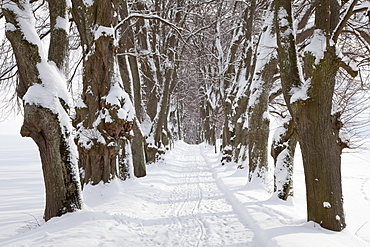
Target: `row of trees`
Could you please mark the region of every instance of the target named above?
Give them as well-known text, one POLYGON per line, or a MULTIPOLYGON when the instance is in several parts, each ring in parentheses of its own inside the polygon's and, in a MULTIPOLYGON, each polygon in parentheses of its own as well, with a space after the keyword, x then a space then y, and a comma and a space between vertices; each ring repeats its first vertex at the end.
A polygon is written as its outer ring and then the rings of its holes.
MULTIPOLYGON (((204 115, 211 111, 217 112, 220 108, 224 116, 222 135, 223 164, 232 161, 240 163, 249 169, 249 181, 257 181, 266 183, 270 113, 278 117, 282 125, 274 135, 271 153, 275 161, 275 190, 278 197, 285 200, 293 194, 292 185, 292 177, 294 154, 297 143, 300 142, 304 166, 307 197, 307 218, 328 229, 339 231, 345 228, 341 182, 341 154, 343 149, 349 147, 349 141, 343 133, 344 124, 366 106, 353 104, 354 100, 364 97, 364 90, 367 90, 366 81, 361 79, 368 76, 369 32, 369 11, 367 3, 362 1, 290 1, 286 0, 264 1, 251 1, 231 3, 224 1, 219 3, 234 8, 220 8, 223 13, 218 15, 228 19, 228 14, 235 17, 234 21, 228 22, 219 18, 215 19, 213 68, 206 70, 215 72, 204 85, 204 115), (230 13, 236 9, 239 18, 230 13), (219 30, 231 30, 227 33, 223 33, 219 30), (214 104, 216 94, 218 104, 214 104)), ((215 124, 210 118, 204 121, 204 130, 211 130, 215 124)), ((213 145, 215 138, 205 133, 204 139, 213 145)))
POLYGON ((174 109, 170 97, 176 85, 176 69, 179 62, 176 51, 179 40, 179 28, 183 18, 180 10, 181 2, 171 4, 170 11, 161 10, 163 3, 148 4, 144 2, 110 1, 72 1, 70 6, 68 1, 37 1, 15 0, 2 2, 2 16, 6 19, 6 36, 10 44, 5 40, 2 47, 13 47, 2 54, 7 65, 1 76, 3 81, 16 83, 16 94, 22 102, 24 118, 21 134, 32 138, 38 145, 43 166, 46 194, 45 220, 81 208, 81 188, 86 184, 106 183, 117 176, 124 180, 132 174, 137 177, 146 176, 146 163, 154 162, 176 136, 180 119, 181 103, 174 109), (67 87, 81 89, 76 93, 78 100, 73 101, 67 87), (174 116, 171 125, 167 120, 171 114, 174 116), (68 64, 77 64, 69 68, 68 64))
POLYGON ((249 170, 248 180, 267 184, 270 114, 282 122, 273 138, 271 153, 275 161, 275 190, 278 197, 284 200, 293 195, 292 178, 294 153, 298 141, 301 147, 306 180, 308 219, 316 222, 328 229, 339 231, 345 227, 341 182, 340 159, 342 149, 348 147, 348 140, 344 139, 342 130, 362 106, 353 104, 367 88, 366 81, 370 39, 368 23, 369 11, 366 1, 356 0, 338 2, 337 0, 252 0, 244 1, 136 0, 72 0, 70 7, 67 1, 3 0, 1 14, 6 20, 6 36, 10 43, 4 40, 1 55, 5 65, 1 72, 2 85, 16 83, 16 94, 22 101, 25 120, 20 134, 32 137, 39 147, 43 168, 46 191, 45 220, 82 207, 81 186, 90 183, 108 182, 115 177, 126 179, 132 174, 139 178, 146 175, 145 165, 154 161, 170 147, 173 141, 181 138, 194 143, 204 141, 216 146, 216 139, 222 134, 222 163, 236 162, 249 170))

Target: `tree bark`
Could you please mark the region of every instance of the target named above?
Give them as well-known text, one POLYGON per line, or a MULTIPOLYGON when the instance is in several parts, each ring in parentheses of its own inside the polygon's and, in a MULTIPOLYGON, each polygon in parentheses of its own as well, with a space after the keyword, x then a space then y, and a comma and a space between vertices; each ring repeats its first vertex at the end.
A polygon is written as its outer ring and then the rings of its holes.
POLYGON ((276 69, 277 61, 272 54, 270 59, 262 69, 262 71, 257 71, 257 77, 254 79, 255 81, 252 85, 251 90, 252 90, 250 100, 253 98, 254 102, 249 103, 248 112, 248 146, 249 168, 249 182, 255 176, 264 180, 268 169, 268 140, 270 131, 269 126, 270 122, 268 113, 269 95, 273 83, 273 79, 276 69), (255 82, 257 82, 257 88, 253 86, 255 82))
POLYGON ((106 183, 116 176, 117 172, 116 168, 120 139, 125 137, 132 128, 132 119, 134 114, 130 108, 131 103, 129 98, 123 89, 121 80, 115 69, 115 62, 114 31, 112 27, 115 23, 113 3, 109 0, 95 1, 93 5, 85 5, 84 1, 80 0, 72 0, 72 13, 78 29, 84 49, 83 90, 80 101, 77 106, 75 123, 77 130, 77 142, 80 155, 79 166, 83 171, 82 176, 82 180, 85 185, 90 182, 94 185, 102 181, 106 183))
MULTIPOLYGON (((42 165, 46 195, 46 203, 44 217, 46 221, 53 217, 62 215, 68 212, 74 211, 82 208, 81 187, 78 174, 76 148, 72 139, 72 127, 67 113, 68 103, 68 98, 62 97, 60 93, 67 95, 65 85, 58 84, 63 82, 63 78, 58 77, 58 73, 52 65, 48 64, 44 55, 40 53, 42 51, 41 42, 35 30, 27 30, 35 27, 27 24, 34 22, 30 5, 24 1, 10 1, 3 4, 2 10, 6 19, 7 25, 12 27, 6 30, 6 35, 12 45, 17 62, 19 77, 19 83, 17 89, 18 96, 23 100, 24 110, 24 121, 21 130, 21 135, 31 137, 35 142, 39 149, 42 165), (53 74, 57 77, 51 78, 40 77, 40 74, 44 73, 53 74), (44 88, 56 88, 59 90, 54 90, 43 92, 44 88), (53 94, 51 98, 44 99, 45 93, 49 96, 53 94), (35 93, 38 94, 35 98, 35 93)), ((58 8, 64 9, 62 3, 58 8)))
MULTIPOLYGON (((133 123, 134 138, 131 141, 132 160, 134 169, 134 175, 137 177, 144 177, 146 174, 145 140, 140 126, 144 116, 144 110, 142 104, 142 98, 141 81, 137 59, 135 55, 120 55, 118 58, 118 64, 121 72, 121 76, 125 89, 128 93, 132 102, 133 102, 135 107, 136 119, 133 123)), ((137 53, 134 34, 129 22, 122 24, 118 51, 123 54, 126 53, 137 53)), ((126 1, 120 1, 117 5, 119 8, 120 19, 125 19, 129 14, 128 6, 126 1)))
POLYGON ((294 128, 293 122, 291 118, 285 122, 282 126, 276 130, 276 133, 272 142, 271 150, 271 154, 274 160, 275 171, 274 172, 274 190, 279 198, 283 200, 287 200, 289 196, 293 196, 293 179, 294 157, 296 147, 297 143, 297 137, 294 128))
POLYGON ((55 62, 56 66, 66 75, 67 74, 69 53, 68 52, 69 44, 69 40, 67 32, 68 25, 67 4, 66 0, 47 0, 48 2, 50 17, 50 26, 51 32, 50 37, 49 52, 48 56, 49 60, 55 62))
POLYGON ((291 1, 285 0, 277 0, 276 5, 276 22, 279 60, 282 85, 284 97, 294 122, 301 148, 305 174, 307 201, 307 219, 314 222, 329 230, 340 231, 346 227, 344 217, 341 178, 341 149, 335 134, 336 130, 333 123, 331 113, 336 74, 338 70, 340 61, 336 54, 335 46, 329 41, 333 28, 338 22, 338 12, 337 1, 318 0, 314 3, 316 8, 315 19, 315 30, 313 35, 318 35, 310 42, 320 42, 320 44, 312 44, 316 47, 320 47, 324 44, 326 48, 313 53, 307 48, 304 58, 304 65, 305 79, 301 78, 298 71, 297 56, 293 31, 291 1), (292 89, 302 88, 302 80, 309 82, 306 99, 292 99, 292 89), (322 52, 323 57, 317 57, 317 52, 322 52))
POLYGON ((243 43, 243 57, 236 80, 239 82, 246 82, 246 85, 238 85, 235 93, 237 94, 236 101, 235 113, 233 117, 233 122, 235 130, 235 138, 233 142, 234 156, 234 162, 240 162, 242 167, 245 162, 248 158, 248 142, 249 138, 248 133, 248 123, 247 116, 248 104, 250 92, 250 88, 254 74, 255 64, 253 57, 255 53, 253 51, 253 37, 256 9, 256 1, 254 0, 250 2, 250 6, 245 8, 242 16, 243 20, 242 24, 245 39, 243 43))
POLYGON ((277 66, 276 52, 274 40, 275 35, 274 30, 272 27, 273 21, 273 6, 269 5, 269 9, 265 15, 264 29, 257 45, 256 56, 256 60, 250 87, 248 107, 248 147, 249 181, 250 181, 256 178, 261 179, 262 183, 266 183, 266 176, 268 169, 268 139, 270 130, 269 127, 269 96, 273 84, 277 66))

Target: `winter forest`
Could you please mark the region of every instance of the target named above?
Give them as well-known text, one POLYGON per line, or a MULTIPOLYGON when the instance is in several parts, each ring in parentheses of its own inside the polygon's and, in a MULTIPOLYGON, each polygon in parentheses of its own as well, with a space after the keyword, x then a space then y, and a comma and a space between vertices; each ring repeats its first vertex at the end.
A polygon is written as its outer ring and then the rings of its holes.
POLYGON ((2 0, 0 16, 1 33, 0 62, 0 120, 6 122, 9 116, 19 115, 23 120, 16 136, 0 134, 0 194, 5 202, 0 208, 0 230, 15 224, 16 228, 0 236, 1 246, 370 246, 370 215, 370 109, 370 3, 366 0, 2 0), (19 186, 28 181, 15 176, 11 169, 34 171, 36 175, 27 175, 35 188, 41 188, 34 198, 19 186), (7 220, 16 210, 33 219, 26 227, 7 220), (21 208, 33 201, 38 204, 34 211, 21 208), (21 183, 11 187, 10 177, 21 183), (21 205, 10 204, 13 199, 12 195, 21 205), (25 164, 16 163, 22 156, 25 164))

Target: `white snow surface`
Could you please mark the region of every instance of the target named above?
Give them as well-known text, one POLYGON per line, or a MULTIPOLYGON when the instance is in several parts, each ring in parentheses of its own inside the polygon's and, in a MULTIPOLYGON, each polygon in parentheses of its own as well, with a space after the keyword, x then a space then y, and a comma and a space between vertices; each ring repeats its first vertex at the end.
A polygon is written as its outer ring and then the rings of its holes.
POLYGON ((128 95, 122 88, 119 83, 115 83, 111 88, 107 96, 106 97, 106 102, 112 105, 116 105, 120 107, 117 114, 119 118, 125 120, 129 121, 133 121, 135 115, 135 111, 131 101, 128 95))
POLYGON ((83 2, 86 7, 90 7, 93 6, 94 2, 94 0, 83 0, 83 2))
POLYGON ((317 29, 314 32, 313 36, 311 38, 309 45, 306 46, 304 50, 306 52, 308 52, 315 57, 315 64, 318 65, 320 61, 320 60, 324 58, 324 54, 326 51, 326 38, 323 30, 317 29))
POLYGON ((65 18, 59 16, 56 18, 56 22, 55 29, 62 29, 68 31, 69 27, 69 20, 65 18))
POLYGON ((114 37, 114 31, 113 27, 111 27, 99 26, 95 32, 94 35, 95 40, 96 40, 103 36, 110 36, 114 37))
POLYGON ((344 231, 337 233, 325 230, 313 223, 305 221, 305 200, 302 165, 299 155, 297 159, 294 180, 295 198, 284 203, 257 184, 246 184, 247 176, 247 169, 236 169, 237 163, 221 167, 219 154, 214 154, 214 148, 204 145, 189 145, 178 141, 174 148, 165 155, 163 160, 148 166, 148 175, 144 178, 129 180, 125 182, 115 180, 109 184, 100 184, 96 186, 86 186, 83 193, 85 204, 83 210, 52 219, 46 223, 42 220, 44 201, 43 181, 40 162, 35 144, 28 138, 22 138, 17 135, 0 135, 0 234, 0 246, 167 246, 322 246, 349 247, 370 246, 370 214, 370 167, 367 163, 370 153, 368 149, 354 153, 343 154, 343 185, 346 216, 348 227, 344 231))
POLYGON ((309 79, 305 81, 301 87, 293 87, 290 92, 291 96, 290 103, 292 104, 297 101, 299 100, 303 100, 303 101, 308 99, 309 98, 308 93, 308 91, 311 86, 311 79, 309 79))

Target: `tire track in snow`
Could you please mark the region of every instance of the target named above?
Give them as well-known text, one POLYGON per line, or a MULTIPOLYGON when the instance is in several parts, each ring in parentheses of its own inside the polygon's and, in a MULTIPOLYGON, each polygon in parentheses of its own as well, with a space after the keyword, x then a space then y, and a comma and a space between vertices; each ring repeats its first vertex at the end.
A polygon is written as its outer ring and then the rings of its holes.
POLYGON ((168 205, 164 215, 168 215, 169 219, 166 236, 167 236, 165 246, 199 246, 199 238, 189 238, 189 236, 194 235, 194 232, 203 232, 202 227, 195 215, 197 206, 200 204, 200 194, 195 186, 198 184, 196 178, 198 177, 196 167, 190 166, 191 162, 191 156, 186 155, 186 150, 179 149, 176 153, 176 159, 171 160, 170 165, 166 170, 169 171, 171 176, 176 179, 177 184, 170 193, 168 199, 168 205), (194 229, 198 229, 199 227, 201 231, 194 231, 194 229))
POLYGON ((196 215, 201 211, 199 210, 203 195, 200 186, 199 181, 200 183, 200 171, 198 163, 196 158, 196 167, 198 172, 197 175, 197 182, 198 180, 197 187, 197 196, 198 200, 194 206, 194 207, 192 210, 192 215, 193 217, 197 222, 201 230, 198 238, 197 239, 198 241, 196 246, 199 246, 200 242, 202 239, 205 233, 205 228, 203 223, 201 219, 199 219, 196 215), (197 211, 196 213, 194 212, 197 211))

